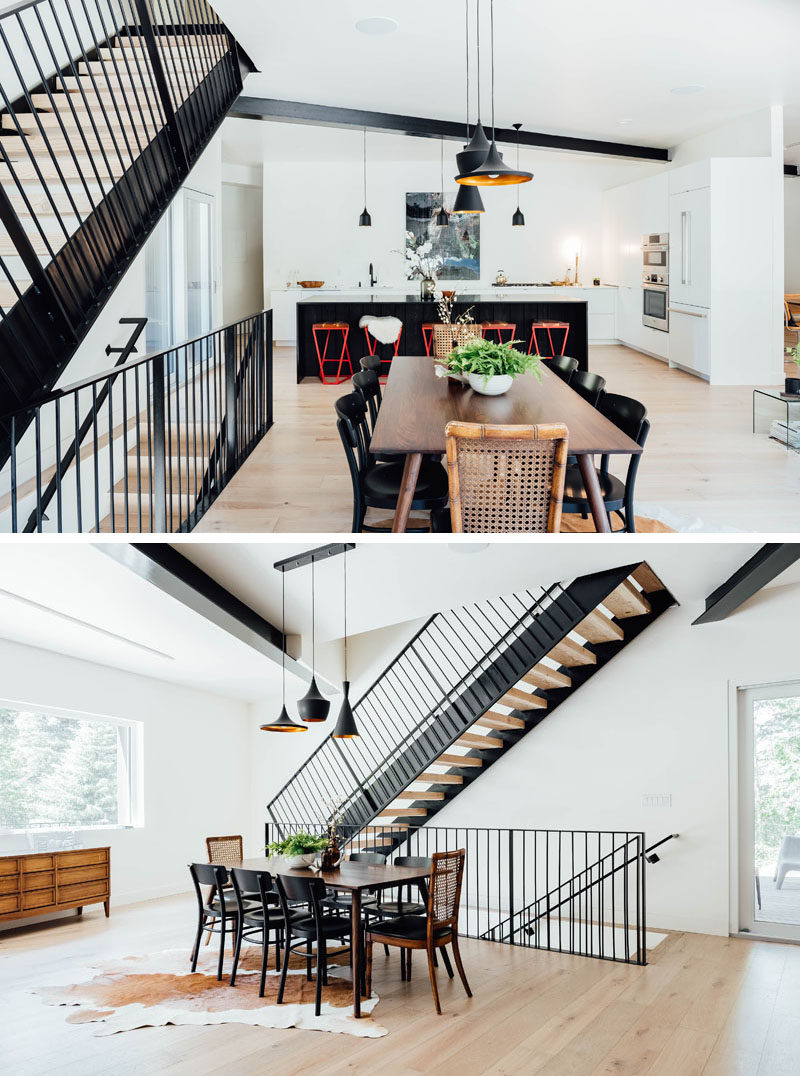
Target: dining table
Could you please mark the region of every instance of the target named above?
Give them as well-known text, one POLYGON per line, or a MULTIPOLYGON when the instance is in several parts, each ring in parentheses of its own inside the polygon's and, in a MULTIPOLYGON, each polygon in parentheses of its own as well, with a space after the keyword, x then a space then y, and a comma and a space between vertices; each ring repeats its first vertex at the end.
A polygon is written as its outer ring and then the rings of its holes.
POLYGON ((372 454, 405 454, 403 474, 392 527, 393 532, 405 532, 423 457, 446 452, 445 426, 452 421, 507 425, 536 425, 550 423, 564 423, 568 430, 568 453, 576 457, 596 530, 608 534, 611 529, 594 464, 594 455, 641 454, 641 447, 542 363, 540 382, 533 373, 516 377, 506 393, 495 396, 484 395, 449 377, 437 376, 435 361, 429 356, 400 356, 393 358, 371 442, 372 454))
MULTIPOLYGON (((361 921, 363 894, 372 890, 393 888, 429 880, 431 870, 430 866, 395 866, 391 864, 369 864, 344 860, 336 869, 323 871, 310 868, 286 868, 278 858, 245 858, 235 866, 254 871, 267 871, 273 875, 303 878, 320 878, 330 890, 351 893, 351 935, 353 991, 353 1014, 356 1019, 361 1017, 361 991, 360 987, 365 956, 361 942, 361 921)), ((221 864, 230 869, 231 863, 221 864)))

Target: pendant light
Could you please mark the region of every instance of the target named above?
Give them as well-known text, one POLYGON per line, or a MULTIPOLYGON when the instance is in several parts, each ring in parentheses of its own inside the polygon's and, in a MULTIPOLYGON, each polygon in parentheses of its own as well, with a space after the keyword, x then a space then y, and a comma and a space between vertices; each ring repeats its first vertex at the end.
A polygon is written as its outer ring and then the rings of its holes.
MULTIPOLYGON (((478 188, 470 185, 458 185, 457 195, 451 214, 468 214, 483 213, 485 209, 478 188)), ((468 140, 470 136, 469 118, 470 102, 469 30, 469 0, 465 0, 465 34, 466 56, 466 127, 468 140)), ((469 145, 465 145, 463 152, 456 156, 459 171, 464 171, 478 164, 484 159, 485 150, 476 155, 469 145), (478 156, 472 165, 469 165, 474 156, 478 156)), ((483 139, 488 150, 488 143, 483 135, 483 139)))
POLYGON ((494 0, 490 0, 491 54, 491 91, 492 113, 492 141, 482 162, 472 170, 462 170, 455 178, 459 184, 486 186, 516 184, 529 181, 533 178, 531 173, 513 169, 505 164, 497 148, 496 141, 494 73, 494 0))
POLYGON ((349 689, 350 685, 347 678, 347 555, 346 549, 343 554, 344 568, 344 660, 343 701, 332 736, 336 738, 347 739, 360 736, 358 730, 349 700, 349 689))
POLYGON ((445 227, 449 225, 449 216, 444 207, 443 180, 443 158, 444 138, 440 138, 440 183, 441 181, 440 198, 441 204, 440 209, 435 218, 435 222, 438 227, 445 227))
MULTIPOLYGON (((525 226, 525 218, 520 208, 519 197, 519 184, 518 186, 517 207, 512 217, 512 226, 518 227, 525 226)), ((519 132, 521 125, 520 123, 514 123, 513 126, 517 132, 516 162, 517 170, 519 172, 519 132)))
POLYGON ((312 601, 312 676, 307 693, 296 702, 300 718, 307 723, 314 723, 323 722, 327 719, 330 708, 330 701, 322 695, 317 685, 315 677, 315 580, 314 575, 315 561, 312 556, 311 563, 312 601))
POLYGON ((261 731, 282 732, 288 733, 292 732, 307 731, 307 726, 295 723, 288 715, 285 702, 285 652, 286 648, 285 629, 285 573, 282 573, 282 634, 283 638, 282 647, 282 707, 278 718, 273 722, 260 726, 261 731))
POLYGON ((371 227, 371 216, 366 208, 367 194, 367 175, 366 152, 366 127, 363 131, 363 177, 364 199, 364 208, 359 218, 359 227, 371 227))

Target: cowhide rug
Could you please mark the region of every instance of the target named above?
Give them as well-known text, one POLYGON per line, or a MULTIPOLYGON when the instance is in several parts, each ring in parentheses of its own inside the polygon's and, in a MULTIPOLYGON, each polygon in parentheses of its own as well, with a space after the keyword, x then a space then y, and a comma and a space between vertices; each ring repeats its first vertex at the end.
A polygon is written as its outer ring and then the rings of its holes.
POLYGON ((305 962, 293 954, 282 1005, 277 1004, 279 973, 271 969, 267 974, 264 999, 258 996, 260 969, 260 947, 243 947, 235 988, 229 985, 231 958, 227 953, 222 982, 216 980, 217 953, 213 946, 201 949, 196 973, 191 974, 187 949, 126 957, 87 969, 86 979, 76 982, 74 972, 68 984, 43 987, 32 991, 46 1003, 76 1009, 66 1018, 71 1024, 99 1023, 98 1035, 109 1035, 143 1027, 173 1025, 207 1025, 233 1023, 272 1028, 305 1028, 364 1037, 386 1036, 388 1030, 370 1019, 379 999, 376 994, 362 1000, 360 1020, 352 1017, 352 990, 346 956, 339 957, 345 968, 333 966, 329 956, 328 986, 323 988, 320 1017, 314 1014, 315 982, 305 980, 305 962))

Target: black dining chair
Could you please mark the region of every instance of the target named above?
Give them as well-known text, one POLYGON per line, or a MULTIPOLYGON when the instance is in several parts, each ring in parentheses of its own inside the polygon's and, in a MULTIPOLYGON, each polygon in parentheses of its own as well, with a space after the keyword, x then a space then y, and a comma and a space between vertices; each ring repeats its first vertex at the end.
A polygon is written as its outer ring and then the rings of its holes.
MULTIPOLYGON (((609 454, 601 456, 601 465, 597 473, 604 504, 610 520, 611 513, 616 512, 622 516, 624 527, 620 529, 635 534, 634 496, 636 479, 641 459, 641 453, 631 455, 624 483, 608 471, 609 454)), ((603 393, 598 410, 643 449, 650 430, 646 407, 635 399, 612 393, 603 393)), ((578 466, 567 466, 562 513, 569 514, 581 514, 585 520, 589 517, 590 507, 578 466)))
POLYGON ((243 941, 260 944, 262 949, 262 958, 259 997, 263 997, 268 963, 270 938, 274 933, 275 959, 276 970, 280 970, 280 944, 284 930, 284 917, 271 873, 264 871, 258 871, 241 868, 234 868, 230 871, 237 908, 234 954, 230 985, 235 986, 237 970, 243 941))
POLYGON ((573 375, 578 368, 578 359, 564 355, 562 356, 556 356, 542 360, 544 365, 548 368, 562 380, 570 384, 573 375))
MULTIPOLYGON (((376 354, 372 355, 366 354, 360 358, 360 365, 361 371, 367 371, 375 373, 376 377, 380 377, 382 372, 383 361, 380 355, 376 354)), ((381 396, 380 387, 378 393, 380 401, 381 396)))
MULTIPOLYGON (((344 449, 351 477, 353 494, 352 532, 383 530, 365 524, 364 519, 368 507, 391 510, 396 508, 402 481, 403 467, 401 463, 380 463, 375 460, 370 447, 371 437, 366 417, 367 407, 359 393, 355 392, 336 400, 337 426, 344 449)), ((440 463, 423 459, 411 508, 416 511, 430 511, 446 507, 449 500, 447 473, 440 463)), ((407 528, 419 531, 428 528, 407 528)))
MULTIPOLYGON (((370 438, 374 432, 382 400, 379 380, 377 374, 371 370, 361 370, 353 376, 352 381, 357 392, 367 406, 368 422, 370 438)), ((372 453, 372 458, 378 463, 387 463, 404 464, 405 457, 401 454, 395 453, 372 453)))
MULTIPOLYGON (((370 365, 364 365, 365 359, 361 360, 362 364, 361 368, 353 377, 353 382, 358 388, 360 384, 370 383, 369 377, 366 382, 361 377, 361 375, 371 375, 375 377, 376 388, 370 390, 370 394, 374 397, 375 409, 375 418, 382 403, 382 392, 379 377, 379 371, 371 362, 378 356, 366 356, 366 359, 370 360, 370 365), (359 382, 355 381, 357 377, 361 378, 359 382)), ((372 418, 372 408, 370 408, 370 413, 372 418)))
MULTIPOLYGON (((291 954, 295 951, 306 960, 306 981, 311 981, 312 962, 316 963, 316 981, 315 1014, 320 1016, 322 987, 327 984, 327 945, 329 940, 350 941, 350 952, 352 964, 352 945, 350 920, 346 917, 325 913, 326 885, 321 878, 303 878, 286 875, 277 875, 276 883, 284 918, 284 938, 283 961, 277 1003, 282 1004, 291 954), (296 916, 293 903, 301 902, 310 906, 310 914, 302 919, 296 916)), ((364 989, 363 971, 362 967, 362 994, 364 989)))
POLYGON ((576 369, 573 373, 569 382, 570 387, 594 407, 597 407, 605 388, 606 382, 603 377, 595 373, 576 369))
POLYGON ((227 870, 224 866, 204 863, 191 863, 189 868, 198 904, 198 922, 195 940, 191 956, 191 971, 196 972, 200 941, 204 930, 219 935, 220 941, 217 980, 221 982, 226 938, 229 931, 237 932, 238 906, 236 893, 229 885, 229 878, 227 870), (211 886, 208 898, 203 895, 203 886, 211 886))
MULTIPOLYGON (((325 904, 350 912, 352 907, 352 895, 348 893, 337 892, 329 889, 325 904)), ((345 858, 350 862, 359 862, 374 865, 385 865, 387 856, 376 852, 359 852, 350 854, 345 858)), ((377 898, 371 894, 362 900, 362 915, 377 914, 377 898)))

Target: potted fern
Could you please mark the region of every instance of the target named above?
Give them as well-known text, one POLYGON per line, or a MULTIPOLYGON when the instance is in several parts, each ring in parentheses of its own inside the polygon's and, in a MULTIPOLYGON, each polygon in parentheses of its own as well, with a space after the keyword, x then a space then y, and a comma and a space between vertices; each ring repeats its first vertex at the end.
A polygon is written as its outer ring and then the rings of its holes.
POLYGON ((512 346, 520 341, 497 342, 477 336, 454 348, 446 360, 448 374, 458 375, 462 381, 466 381, 476 393, 492 396, 507 392, 516 377, 530 372, 541 382, 540 360, 538 354, 527 355, 512 346))
POLYGON ((327 848, 328 840, 327 836, 313 835, 303 831, 299 831, 282 840, 269 843, 265 849, 271 856, 278 856, 284 859, 287 869, 311 867, 317 854, 327 848))

